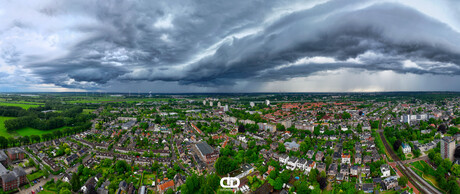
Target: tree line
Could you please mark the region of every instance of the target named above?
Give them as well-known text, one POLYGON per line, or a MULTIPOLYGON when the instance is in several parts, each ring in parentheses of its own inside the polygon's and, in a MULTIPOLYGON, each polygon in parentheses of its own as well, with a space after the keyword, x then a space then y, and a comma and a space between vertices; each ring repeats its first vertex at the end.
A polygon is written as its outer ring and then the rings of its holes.
POLYGON ((71 128, 66 128, 62 130, 58 130, 54 131, 51 133, 44 134, 39 136, 40 135, 34 135, 19 137, 16 138, 12 137, 7 138, 3 136, 0 136, 0 148, 4 149, 10 147, 14 147, 36 143, 43 142, 41 141, 46 141, 71 135, 85 131, 91 128, 91 122, 90 122, 85 123, 85 124, 71 128))
POLYGON ((46 113, 39 111, 36 109, 29 110, 25 112, 14 109, 10 109, 7 111, 3 111, 4 114, 8 114, 10 115, 16 112, 18 113, 15 115, 20 117, 4 121, 5 127, 8 131, 12 131, 27 127, 29 127, 41 130, 49 130, 54 129, 65 126, 80 126, 92 118, 92 116, 87 114, 83 114, 82 111, 83 109, 80 107, 74 107, 59 113, 60 112, 54 112, 46 113))

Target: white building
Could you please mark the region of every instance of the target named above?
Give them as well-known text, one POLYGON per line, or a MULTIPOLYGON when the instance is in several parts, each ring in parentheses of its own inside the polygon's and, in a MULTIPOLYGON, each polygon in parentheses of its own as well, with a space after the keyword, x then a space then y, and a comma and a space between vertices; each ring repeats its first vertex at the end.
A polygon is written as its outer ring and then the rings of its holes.
POLYGON ((265 102, 268 107, 270 105, 270 101, 268 100, 265 101, 265 102))
POLYGON ((253 107, 255 106, 255 103, 254 102, 250 102, 250 106, 253 107))
POLYGON ((206 105, 206 100, 203 100, 203 105, 206 105))
POLYGON ((380 167, 382 175, 381 177, 389 177, 391 175, 391 171, 389 166, 388 164, 384 164, 380 167))
POLYGON ((402 146, 402 150, 404 154, 410 153, 411 152, 411 148, 409 144, 403 143, 402 146))
POLYGON ((289 158, 289 156, 285 154, 281 155, 279 158, 279 162, 282 164, 287 164, 287 162, 289 158))

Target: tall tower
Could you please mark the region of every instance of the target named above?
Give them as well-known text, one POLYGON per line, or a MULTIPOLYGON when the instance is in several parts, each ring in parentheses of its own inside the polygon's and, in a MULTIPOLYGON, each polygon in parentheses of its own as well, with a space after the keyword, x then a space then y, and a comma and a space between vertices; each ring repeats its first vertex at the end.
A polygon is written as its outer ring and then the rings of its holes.
POLYGON ((455 140, 450 137, 443 137, 441 140, 441 146, 440 144, 441 150, 441 155, 443 159, 448 158, 452 161, 454 160, 455 144, 455 140))

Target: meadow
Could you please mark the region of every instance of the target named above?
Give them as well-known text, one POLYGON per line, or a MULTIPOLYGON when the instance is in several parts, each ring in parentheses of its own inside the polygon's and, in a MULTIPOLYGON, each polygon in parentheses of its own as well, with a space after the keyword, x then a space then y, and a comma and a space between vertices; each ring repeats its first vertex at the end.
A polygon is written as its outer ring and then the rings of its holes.
POLYGON ((15 106, 20 107, 24 109, 28 109, 32 107, 37 107, 41 105, 42 104, 38 104, 34 103, 35 104, 29 103, 25 103, 13 102, 15 103, 11 102, 12 103, 8 102, 0 102, 0 106, 15 106))
POLYGON ((6 137, 6 138, 15 136, 15 134, 7 132, 7 131, 4 125, 4 121, 6 121, 6 120, 14 118, 15 117, 1 117, 0 115, 0 136, 2 136, 6 137))
POLYGON ((0 117, 0 136, 3 136, 7 138, 10 137, 24 136, 37 135, 41 135, 49 133, 51 133, 54 131, 58 130, 62 130, 69 127, 62 127, 50 130, 40 130, 28 127, 17 130, 15 132, 11 132, 11 133, 7 131, 4 125, 4 121, 14 118, 15 117, 0 117))

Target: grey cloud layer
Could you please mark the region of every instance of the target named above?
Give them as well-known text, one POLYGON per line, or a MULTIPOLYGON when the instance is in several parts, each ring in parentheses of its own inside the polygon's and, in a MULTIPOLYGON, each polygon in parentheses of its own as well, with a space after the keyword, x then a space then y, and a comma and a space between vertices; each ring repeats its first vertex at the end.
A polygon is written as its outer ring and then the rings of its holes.
POLYGON ((318 5, 308 9, 280 15, 271 21, 266 20, 281 7, 286 6, 285 1, 166 1, 162 2, 150 1, 135 2, 119 1, 99 1, 98 5, 77 1, 76 2, 48 5, 39 11, 50 17, 58 17, 67 14, 91 18, 95 21, 72 26, 72 30, 88 34, 68 49, 68 54, 58 59, 24 65, 46 82, 65 87, 96 88, 112 80, 123 81, 170 81, 201 86, 231 85, 241 80, 273 81, 308 76, 320 71, 344 68, 350 68, 374 71, 390 70, 400 73, 460 75, 460 34, 447 25, 411 8, 397 4, 354 1, 333 1, 318 5), (302 59, 314 58, 319 56, 333 59, 333 61, 301 63, 302 59), (415 62, 416 66, 407 66, 404 61, 415 62), (228 38, 218 45, 224 38, 228 38))

